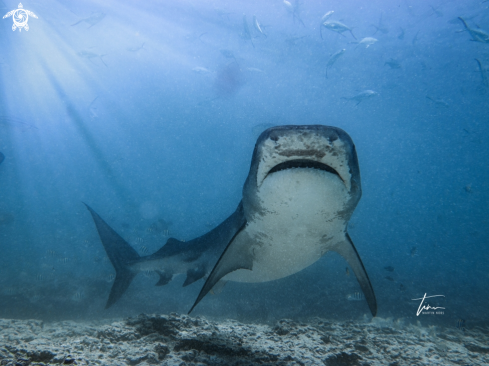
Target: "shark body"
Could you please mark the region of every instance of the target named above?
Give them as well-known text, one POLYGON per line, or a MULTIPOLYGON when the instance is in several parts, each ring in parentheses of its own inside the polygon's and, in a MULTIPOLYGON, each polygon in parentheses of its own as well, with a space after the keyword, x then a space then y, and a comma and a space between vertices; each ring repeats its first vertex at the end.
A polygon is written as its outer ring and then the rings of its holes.
POLYGON ((329 251, 335 251, 346 259, 355 274, 373 316, 377 313, 377 305, 373 288, 360 258, 347 232, 348 222, 361 196, 360 172, 354 144, 348 134, 339 128, 320 125, 303 126, 278 126, 267 129, 260 135, 255 146, 249 174, 243 188, 243 197, 235 212, 217 227, 204 235, 185 243, 172 238, 157 252, 149 256, 141 257, 88 206, 108 255, 116 270, 116 278, 107 303, 107 308, 120 298, 138 271, 155 270, 160 274, 159 286, 168 283, 174 273, 187 272, 185 286, 207 275, 205 283, 189 313, 205 296, 219 281, 256 282, 265 282, 285 277, 300 271, 315 262, 329 251))

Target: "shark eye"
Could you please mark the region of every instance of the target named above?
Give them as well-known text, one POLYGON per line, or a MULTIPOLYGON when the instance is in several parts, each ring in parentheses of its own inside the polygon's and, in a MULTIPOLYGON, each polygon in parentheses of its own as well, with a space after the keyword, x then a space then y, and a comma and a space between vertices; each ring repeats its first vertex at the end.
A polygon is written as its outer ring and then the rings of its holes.
POLYGON ((311 160, 303 159, 298 159, 294 160, 290 160, 279 164, 274 167, 269 171, 267 175, 283 170, 295 168, 311 168, 325 171, 337 175, 343 182, 343 180, 337 171, 331 167, 323 163, 311 160))

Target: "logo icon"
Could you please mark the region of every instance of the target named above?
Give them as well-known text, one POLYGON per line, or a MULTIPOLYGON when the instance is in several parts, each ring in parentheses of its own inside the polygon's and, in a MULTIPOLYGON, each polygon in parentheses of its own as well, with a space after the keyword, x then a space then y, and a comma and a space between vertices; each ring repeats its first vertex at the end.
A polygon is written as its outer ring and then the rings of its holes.
POLYGON ((33 12, 23 9, 23 5, 19 2, 18 8, 9 12, 4 16, 3 15, 3 19, 7 18, 11 16, 13 17, 13 21, 12 30, 15 31, 18 27, 20 33, 23 27, 27 32, 29 29, 29 27, 27 23, 28 21, 29 15, 37 19, 38 18, 33 12))

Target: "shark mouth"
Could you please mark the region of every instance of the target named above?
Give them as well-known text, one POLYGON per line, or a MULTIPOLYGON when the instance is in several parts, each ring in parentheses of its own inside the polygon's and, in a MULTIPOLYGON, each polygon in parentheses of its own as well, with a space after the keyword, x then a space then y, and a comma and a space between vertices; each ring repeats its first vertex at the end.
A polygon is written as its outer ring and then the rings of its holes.
POLYGON ((275 166, 268 172, 265 178, 269 175, 276 172, 289 169, 296 168, 311 168, 321 170, 333 174, 337 176, 344 182, 342 178, 337 171, 333 168, 323 163, 317 161, 304 159, 297 159, 293 160, 286 161, 275 166))

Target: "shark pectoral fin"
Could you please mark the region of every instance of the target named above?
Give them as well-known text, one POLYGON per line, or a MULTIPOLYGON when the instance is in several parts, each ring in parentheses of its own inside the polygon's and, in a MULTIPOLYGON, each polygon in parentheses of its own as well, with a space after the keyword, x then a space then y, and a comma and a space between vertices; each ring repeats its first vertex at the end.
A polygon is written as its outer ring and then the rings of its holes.
POLYGON ((154 285, 157 286, 162 286, 168 284, 171 280, 173 276, 173 274, 171 273, 159 271, 156 271, 160 277, 159 281, 154 285))
POLYGON ((220 294, 223 290, 224 287, 228 281, 225 280, 221 280, 217 282, 209 292, 212 295, 216 295, 220 294))
POLYGON ((245 223, 228 245, 208 277, 195 302, 188 314, 192 312, 195 307, 218 282, 222 278, 229 273, 241 269, 246 269, 251 270, 253 265, 253 256, 250 250, 249 241, 243 238, 243 235, 238 235, 245 226, 245 223))
POLYGON ((203 267, 199 267, 195 268, 192 268, 187 271, 187 276, 185 281, 183 285, 183 287, 185 287, 202 278, 205 276, 205 268, 203 267))
POLYGON ((345 240, 332 249, 343 257, 348 263, 353 270, 366 299, 371 312, 375 318, 377 311, 377 304, 373 288, 371 284, 366 271, 355 247, 351 239, 347 233, 345 235, 345 240))

